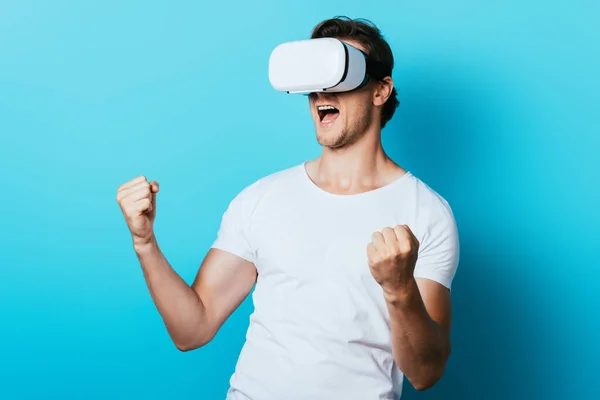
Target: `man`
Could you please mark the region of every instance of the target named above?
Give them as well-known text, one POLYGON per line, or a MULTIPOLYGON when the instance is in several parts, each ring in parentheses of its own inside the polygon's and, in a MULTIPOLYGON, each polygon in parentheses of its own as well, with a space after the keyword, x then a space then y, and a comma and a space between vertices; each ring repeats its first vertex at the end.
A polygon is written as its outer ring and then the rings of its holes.
POLYGON ((158 183, 139 176, 119 188, 117 196, 131 233, 150 293, 176 347, 184 352, 206 345, 255 286, 253 297, 255 309, 227 396, 231 400, 302 399, 391 399, 399 397, 404 375, 419 391, 433 386, 442 376, 450 351, 451 302, 449 291, 458 263, 458 235, 452 212, 445 199, 388 157, 381 146, 381 130, 391 118, 398 103, 391 75, 394 61, 391 50, 376 27, 367 21, 338 18, 322 22, 314 29, 312 37, 334 37, 360 49, 387 67, 385 76, 375 77, 365 86, 352 92, 332 94, 312 93, 308 99, 322 153, 320 157, 260 179, 243 189, 231 202, 222 219, 217 238, 207 254, 191 287, 175 273, 159 248, 153 229, 158 183))

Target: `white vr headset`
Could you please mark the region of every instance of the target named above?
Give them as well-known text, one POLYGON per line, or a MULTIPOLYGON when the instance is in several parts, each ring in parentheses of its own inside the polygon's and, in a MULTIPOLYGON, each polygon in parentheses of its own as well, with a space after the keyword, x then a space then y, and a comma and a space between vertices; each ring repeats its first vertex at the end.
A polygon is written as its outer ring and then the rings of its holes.
POLYGON ((381 63, 371 61, 363 51, 335 38, 318 38, 288 42, 279 45, 272 51, 269 61, 269 79, 271 84, 276 90, 286 92, 291 94, 295 93, 308 94, 316 92, 345 92, 355 90, 364 86, 370 77, 381 79, 387 75, 381 63))

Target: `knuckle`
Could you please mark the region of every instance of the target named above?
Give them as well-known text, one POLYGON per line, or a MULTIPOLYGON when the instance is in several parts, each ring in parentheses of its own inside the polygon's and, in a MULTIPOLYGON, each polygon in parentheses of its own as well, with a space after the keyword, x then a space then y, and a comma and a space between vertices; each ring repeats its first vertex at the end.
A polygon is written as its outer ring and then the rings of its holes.
POLYGON ((407 233, 405 225, 396 225, 394 228, 395 231, 400 234, 403 235, 407 233))
POLYGON ((411 252, 411 250, 406 248, 402 248, 398 253, 398 254, 400 257, 404 257, 410 254, 411 252))
POLYGON ((406 252, 410 252, 411 251, 413 247, 412 242, 408 239, 404 239, 401 243, 401 249, 406 252))
POLYGON ((126 202, 127 198, 127 195, 122 192, 120 193, 118 193, 116 197, 119 204, 123 206, 126 202))

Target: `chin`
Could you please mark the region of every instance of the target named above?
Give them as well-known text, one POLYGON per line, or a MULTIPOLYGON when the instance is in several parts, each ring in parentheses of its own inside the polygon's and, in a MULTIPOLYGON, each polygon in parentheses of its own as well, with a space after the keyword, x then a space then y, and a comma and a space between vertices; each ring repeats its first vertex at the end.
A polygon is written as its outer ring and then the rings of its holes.
POLYGON ((317 129, 317 140, 320 145, 326 147, 334 149, 342 147, 347 143, 347 139, 343 132, 337 131, 328 131, 324 132, 317 129))

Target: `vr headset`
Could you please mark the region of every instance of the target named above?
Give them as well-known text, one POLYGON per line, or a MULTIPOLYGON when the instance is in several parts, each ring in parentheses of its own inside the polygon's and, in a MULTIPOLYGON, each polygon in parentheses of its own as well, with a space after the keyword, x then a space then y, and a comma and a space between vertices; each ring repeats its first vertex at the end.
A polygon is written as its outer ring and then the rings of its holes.
POLYGON ((269 61, 269 79, 271 84, 276 90, 293 94, 308 94, 316 92, 347 92, 361 88, 368 82, 369 78, 380 79, 390 74, 384 68, 382 64, 372 61, 363 51, 335 38, 318 38, 288 42, 279 45, 272 51, 269 61))

